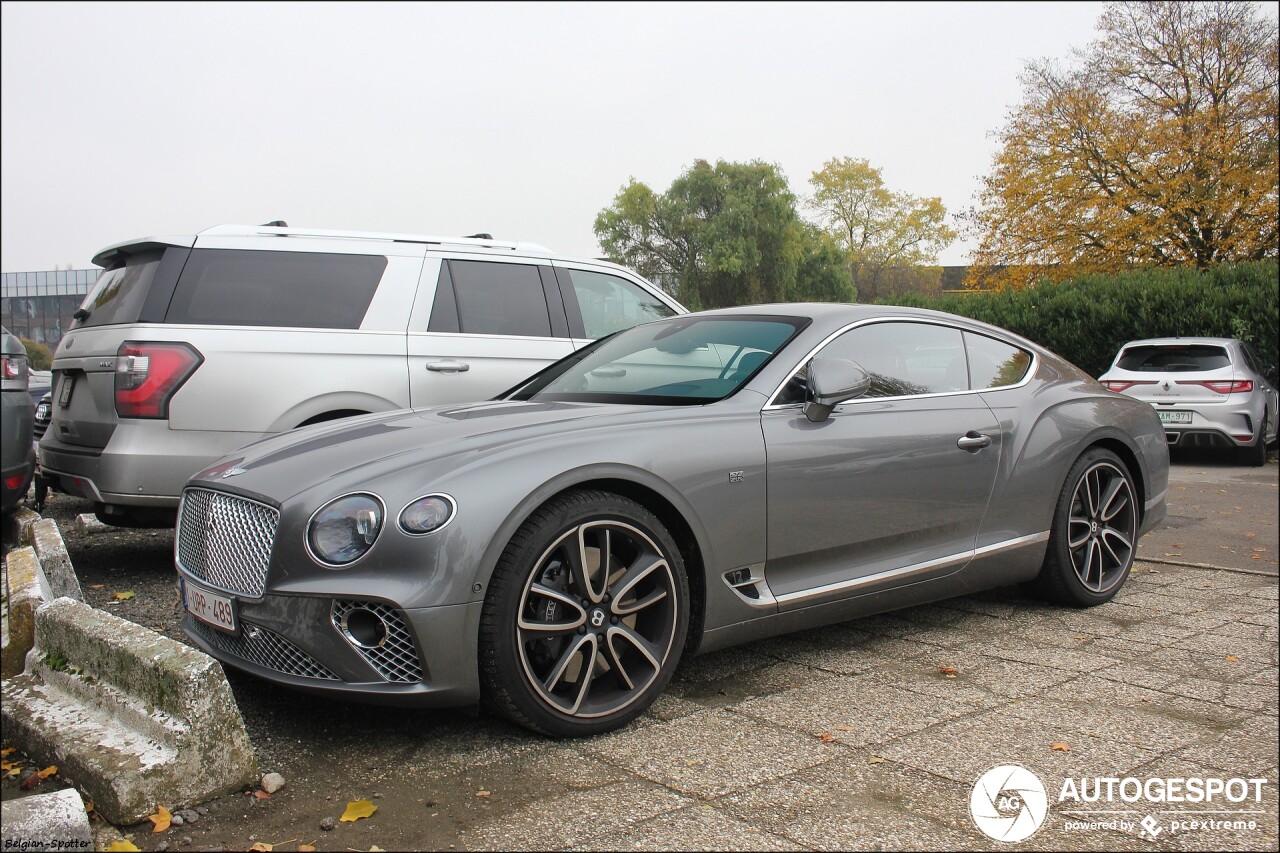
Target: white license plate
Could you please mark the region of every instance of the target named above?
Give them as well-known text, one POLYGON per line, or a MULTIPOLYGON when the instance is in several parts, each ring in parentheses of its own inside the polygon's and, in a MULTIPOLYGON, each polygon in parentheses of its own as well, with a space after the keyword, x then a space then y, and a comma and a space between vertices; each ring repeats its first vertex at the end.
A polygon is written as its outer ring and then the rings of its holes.
POLYGON ((195 617, 209 624, 233 633, 236 629, 236 625, 233 600, 192 584, 184 580, 183 587, 183 601, 185 609, 195 617))
POLYGON ((1157 413, 1162 423, 1169 424, 1192 424, 1192 413, 1183 411, 1158 411, 1157 413))

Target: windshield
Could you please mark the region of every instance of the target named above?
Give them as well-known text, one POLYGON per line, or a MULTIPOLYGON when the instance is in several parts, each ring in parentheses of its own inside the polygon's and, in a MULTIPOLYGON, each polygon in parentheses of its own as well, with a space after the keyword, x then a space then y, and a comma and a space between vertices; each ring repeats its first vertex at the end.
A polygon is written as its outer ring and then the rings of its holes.
POLYGON ((810 321, 803 318, 742 315, 738 316, 695 317, 685 316, 638 326, 597 342, 538 374, 526 384, 514 390, 512 400, 631 403, 654 405, 698 405, 714 402, 735 393, 810 321))

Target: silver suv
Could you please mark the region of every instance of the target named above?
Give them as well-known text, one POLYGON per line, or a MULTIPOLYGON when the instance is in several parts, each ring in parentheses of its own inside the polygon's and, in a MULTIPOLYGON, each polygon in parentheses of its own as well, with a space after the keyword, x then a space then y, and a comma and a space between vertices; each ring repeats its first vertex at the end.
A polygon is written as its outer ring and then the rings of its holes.
POLYGON ((596 338, 642 322, 686 311, 658 288, 623 267, 597 260, 563 257, 535 244, 503 242, 482 235, 460 238, 300 229, 273 222, 270 226, 218 226, 191 236, 146 238, 108 246, 93 259, 104 270, 54 355, 51 421, 38 447, 42 474, 57 490, 91 499, 101 520, 123 526, 172 526, 184 481, 215 459, 262 437, 301 426, 363 413, 487 399, 596 338))
POLYGON ((1234 448, 1243 463, 1258 466, 1266 464, 1268 444, 1276 443, 1278 403, 1275 366, 1262 367, 1245 343, 1235 339, 1191 337, 1131 341, 1122 347, 1110 369, 1098 379, 1108 388, 1151 403, 1162 421, 1169 445, 1204 443, 1234 448))

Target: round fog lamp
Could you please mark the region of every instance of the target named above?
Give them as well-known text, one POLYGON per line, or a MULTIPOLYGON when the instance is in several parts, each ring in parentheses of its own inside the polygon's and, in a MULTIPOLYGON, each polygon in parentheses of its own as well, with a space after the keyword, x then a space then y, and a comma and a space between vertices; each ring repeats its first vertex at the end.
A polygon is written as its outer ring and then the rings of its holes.
POLYGON ((452 518, 456 510, 456 503, 448 495, 434 494, 418 498, 408 504, 400 513, 399 524, 403 531, 411 535, 421 535, 431 533, 445 526, 452 518))

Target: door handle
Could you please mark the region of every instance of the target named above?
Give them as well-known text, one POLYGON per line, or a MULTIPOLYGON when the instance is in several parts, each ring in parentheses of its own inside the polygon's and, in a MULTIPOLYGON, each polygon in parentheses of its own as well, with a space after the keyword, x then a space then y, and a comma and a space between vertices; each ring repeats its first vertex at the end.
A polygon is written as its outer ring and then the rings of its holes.
POLYGON ((962 436, 956 442, 958 448, 971 452, 975 452, 990 445, 993 442, 990 436, 972 430, 962 436))
POLYGON ((426 362, 425 366, 427 370, 436 372, 455 373, 465 372, 469 370, 469 364, 451 360, 426 362))

